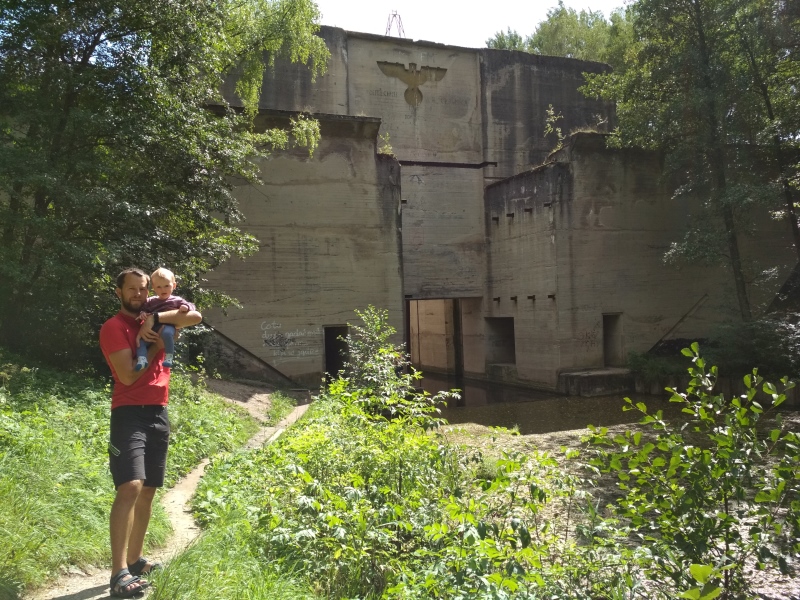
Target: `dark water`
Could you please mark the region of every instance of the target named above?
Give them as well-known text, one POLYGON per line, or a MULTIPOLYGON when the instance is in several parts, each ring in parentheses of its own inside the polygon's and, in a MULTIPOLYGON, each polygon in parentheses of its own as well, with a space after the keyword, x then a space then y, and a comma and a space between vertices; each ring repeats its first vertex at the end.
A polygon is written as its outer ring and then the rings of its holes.
POLYGON ((651 413, 661 410, 668 419, 678 419, 681 415, 679 403, 670 403, 668 399, 647 395, 623 394, 594 397, 564 396, 502 385, 468 381, 458 382, 443 376, 426 374, 422 382, 422 388, 431 393, 456 387, 462 388, 462 399, 450 401, 447 407, 442 409, 442 416, 452 423, 476 423, 487 426, 518 427, 521 434, 534 434, 585 428, 589 425, 604 426, 638 422, 643 417, 639 411, 623 411, 624 397, 628 396, 636 402, 644 402, 651 413))

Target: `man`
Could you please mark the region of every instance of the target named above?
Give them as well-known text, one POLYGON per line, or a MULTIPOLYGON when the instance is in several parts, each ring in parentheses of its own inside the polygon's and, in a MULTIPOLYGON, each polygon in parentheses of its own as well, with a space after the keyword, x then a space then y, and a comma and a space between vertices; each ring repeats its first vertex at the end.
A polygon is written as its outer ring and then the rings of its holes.
POLYGON ((158 565, 142 556, 144 539, 149 523, 156 489, 163 486, 169 437, 169 423, 167 410, 170 370, 163 367, 164 345, 157 331, 159 324, 164 323, 180 328, 200 323, 203 315, 196 311, 183 312, 173 310, 150 315, 141 326, 137 318, 148 295, 149 277, 140 269, 130 268, 120 273, 117 279, 115 292, 121 303, 120 311, 103 325, 100 332, 100 347, 114 377, 111 412, 111 428, 109 446, 110 467, 117 493, 110 514, 110 533, 112 561, 111 596, 126 598, 139 594, 149 583, 139 576, 151 573, 158 565), (140 338, 151 343, 148 353, 149 368, 136 371, 136 350, 140 338))

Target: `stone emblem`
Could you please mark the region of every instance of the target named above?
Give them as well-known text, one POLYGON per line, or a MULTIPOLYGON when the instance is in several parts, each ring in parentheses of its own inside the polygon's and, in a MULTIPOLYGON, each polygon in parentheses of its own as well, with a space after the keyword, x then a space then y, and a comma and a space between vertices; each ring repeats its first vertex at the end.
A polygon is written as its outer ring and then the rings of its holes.
POLYGON ((439 81, 443 79, 448 69, 433 67, 423 66, 418 69, 416 63, 410 63, 407 69, 403 63, 394 63, 382 61, 377 61, 377 64, 382 72, 388 77, 397 78, 408 86, 404 94, 404 98, 409 105, 416 108, 422 102, 423 96, 419 88, 427 82, 432 81, 439 81))

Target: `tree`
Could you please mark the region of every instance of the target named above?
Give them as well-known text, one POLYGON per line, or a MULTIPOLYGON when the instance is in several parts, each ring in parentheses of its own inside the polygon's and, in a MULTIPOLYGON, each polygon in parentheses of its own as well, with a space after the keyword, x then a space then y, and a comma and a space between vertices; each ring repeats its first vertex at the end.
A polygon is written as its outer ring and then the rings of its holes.
POLYGON ((494 49, 499 49, 521 51, 527 51, 527 45, 519 33, 509 27, 506 33, 501 31, 496 33, 494 36, 486 41, 487 48, 494 49))
POLYGON ((548 10, 547 19, 538 25, 535 31, 528 39, 528 47, 531 52, 544 55, 559 56, 588 60, 601 60, 609 37, 609 24, 600 11, 591 11, 581 10, 580 14, 571 8, 566 8, 561 0, 557 6, 548 10))
POLYGON ((319 134, 316 122, 298 118, 291 133, 277 130, 255 132, 253 125, 264 67, 278 55, 309 64, 316 74, 324 69, 329 52, 316 34, 319 13, 311 0, 175 0, 168 2, 98 0, 91 2, 28 0, 0 0, 0 277, 0 343, 56 359, 66 356, 81 361, 74 345, 94 345, 96 326, 114 310, 113 275, 133 263, 148 268, 164 264, 181 275, 181 287, 202 306, 232 300, 202 288, 202 275, 229 257, 246 255, 256 250, 255 240, 235 227, 240 215, 231 192, 231 177, 258 179, 251 158, 293 141, 313 146, 319 134), (233 111, 219 94, 221 81, 232 73, 238 73, 236 90, 247 110, 233 111))
POLYGON ((651 148, 664 152, 668 174, 678 180, 678 194, 691 194, 704 200, 683 241, 674 243, 667 257, 674 261, 697 259, 730 267, 742 319, 748 320, 753 316, 746 286, 757 279, 742 261, 738 238, 747 232, 753 210, 781 210, 796 230, 793 202, 785 195, 790 175, 785 166, 788 149, 798 142, 796 89, 779 74, 787 67, 786 36, 782 31, 781 0, 677 0, 668 4, 657 0, 639 0, 629 7, 635 40, 627 55, 629 62, 626 71, 590 77, 586 92, 617 102, 618 127, 616 144, 651 148))
POLYGON ((544 55, 566 57, 608 63, 617 70, 624 66, 623 56, 630 34, 630 29, 624 10, 618 9, 612 13, 610 21, 606 20, 601 11, 578 11, 565 7, 563 1, 560 0, 558 6, 549 9, 546 20, 538 24, 534 32, 523 41, 520 34, 508 28, 507 33, 499 32, 492 38, 487 41, 487 47, 500 49, 521 50, 544 55))

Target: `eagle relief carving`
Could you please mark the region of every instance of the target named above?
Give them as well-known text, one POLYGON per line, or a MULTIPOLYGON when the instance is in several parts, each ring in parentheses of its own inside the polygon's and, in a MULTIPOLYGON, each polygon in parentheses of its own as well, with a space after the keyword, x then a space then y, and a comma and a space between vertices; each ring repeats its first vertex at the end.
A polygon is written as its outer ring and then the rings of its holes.
POLYGON ((416 63, 410 63, 407 69, 404 64, 381 61, 376 62, 382 72, 388 77, 397 78, 408 86, 404 94, 404 98, 409 105, 416 108, 422 101, 424 94, 418 89, 428 81, 439 81, 443 79, 448 69, 443 68, 423 66, 418 69, 416 63))

